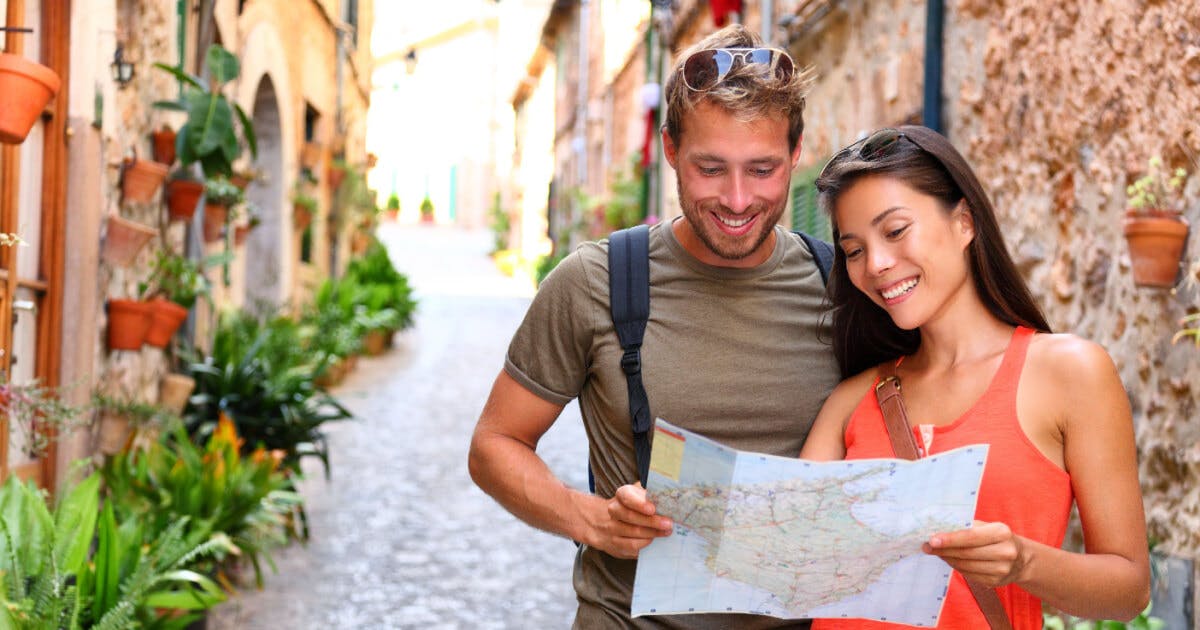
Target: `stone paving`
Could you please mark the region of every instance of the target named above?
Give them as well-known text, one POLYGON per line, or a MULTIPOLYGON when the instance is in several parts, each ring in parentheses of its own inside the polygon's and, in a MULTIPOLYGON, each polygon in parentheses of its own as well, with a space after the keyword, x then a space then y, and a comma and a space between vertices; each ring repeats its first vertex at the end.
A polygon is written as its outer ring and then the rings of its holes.
MULTIPOLYGON (((310 519, 311 541, 274 552, 278 573, 267 572, 263 591, 250 586, 209 615, 209 629, 439 628, 569 628, 575 605, 570 580, 574 546, 570 541, 532 529, 511 516, 471 482, 466 465, 469 438, 511 336, 527 307, 533 288, 497 272, 487 254, 491 233, 452 228, 385 224, 380 233, 399 269, 410 277, 420 302, 416 326, 396 336, 394 349, 380 357, 359 359, 358 369, 334 392, 357 418, 328 427, 333 477, 327 482, 315 461, 304 465, 308 477, 301 486, 310 519)), ((586 439, 574 403, 542 440, 539 451, 554 471, 569 484, 586 488, 586 439)))

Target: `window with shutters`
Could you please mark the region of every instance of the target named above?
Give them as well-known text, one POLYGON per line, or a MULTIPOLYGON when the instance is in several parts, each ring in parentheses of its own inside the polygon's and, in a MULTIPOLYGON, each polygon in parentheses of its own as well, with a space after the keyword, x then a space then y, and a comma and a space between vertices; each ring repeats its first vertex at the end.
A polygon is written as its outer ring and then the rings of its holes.
POLYGON ((794 175, 791 184, 792 201, 791 212, 792 228, 828 241, 832 236, 830 223, 827 216, 820 210, 817 204, 817 192, 814 184, 826 160, 820 160, 810 167, 794 175))

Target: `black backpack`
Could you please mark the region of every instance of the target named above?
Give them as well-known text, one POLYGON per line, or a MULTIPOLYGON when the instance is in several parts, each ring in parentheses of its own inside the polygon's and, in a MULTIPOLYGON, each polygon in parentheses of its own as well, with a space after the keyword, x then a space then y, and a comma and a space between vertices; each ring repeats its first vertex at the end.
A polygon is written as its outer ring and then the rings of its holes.
MULTIPOLYGON (((610 236, 608 253, 610 306, 611 317, 623 351, 621 366, 627 379, 631 420, 639 478, 644 488, 647 481, 650 458, 649 432, 652 426, 648 400, 641 378, 640 349, 649 314, 649 297, 648 226, 640 225, 617 231, 610 236)), ((827 283, 834 256, 832 244, 796 230, 813 254, 823 283, 827 283)), ((594 478, 589 464, 589 489, 594 492, 594 478)))

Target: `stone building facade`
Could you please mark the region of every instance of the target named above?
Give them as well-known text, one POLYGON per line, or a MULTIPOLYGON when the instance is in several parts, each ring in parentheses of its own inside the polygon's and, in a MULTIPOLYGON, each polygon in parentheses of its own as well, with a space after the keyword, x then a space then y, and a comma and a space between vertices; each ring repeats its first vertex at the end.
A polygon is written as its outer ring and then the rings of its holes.
MULTIPOLYGON (((139 351, 109 351, 106 341, 108 302, 114 298, 137 298, 155 251, 164 247, 199 257, 223 248, 198 238, 200 210, 191 224, 168 223, 159 198, 141 204, 122 197, 122 164, 131 159, 151 159, 150 133, 164 125, 179 128, 183 114, 154 107, 155 101, 174 100, 180 94, 176 79, 153 66, 158 61, 199 75, 207 42, 220 43, 240 59, 240 76, 223 91, 250 116, 258 135, 258 160, 243 159, 236 165, 260 173, 245 193, 260 213, 261 223, 234 251, 228 270, 210 269, 215 309, 263 304, 282 309, 302 301, 316 281, 343 268, 348 257, 348 230, 328 218, 335 207, 327 169, 335 158, 360 167, 366 164, 365 125, 369 96, 371 0, 109 0, 85 3, 62 0, 8 0, 0 5, 7 19, 35 26, 36 38, 23 53, 51 67, 64 81, 46 122, 17 149, 4 149, 3 169, 20 175, 0 184, 0 198, 15 197, 15 223, 4 226, 34 242, 32 250, 18 252, 17 268, 28 275, 37 315, 35 327, 28 317, 3 350, 20 349, 20 368, 5 376, 65 387, 65 397, 72 403, 85 403, 93 390, 150 403, 157 402, 159 380, 169 368, 169 356, 147 345, 139 351), (301 258, 301 236, 293 227, 292 192, 300 176, 300 153, 307 142, 321 147, 314 189, 321 202, 310 253, 301 258), (111 215, 153 227, 158 232, 129 265, 112 264, 101 257, 111 215), (114 80, 114 55, 133 65, 131 79, 123 83, 114 80)), ((23 461, 10 442, 6 468, 53 486, 73 461, 92 452, 91 436, 81 431, 38 462, 23 461)), ((207 306, 199 302, 185 330, 200 347, 212 323, 207 306)))

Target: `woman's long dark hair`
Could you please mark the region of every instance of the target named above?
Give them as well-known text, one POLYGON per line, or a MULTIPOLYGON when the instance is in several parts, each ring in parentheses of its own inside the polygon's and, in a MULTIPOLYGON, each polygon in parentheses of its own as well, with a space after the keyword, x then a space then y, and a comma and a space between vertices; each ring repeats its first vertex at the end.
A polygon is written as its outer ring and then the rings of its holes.
POLYGON ((1050 328, 1008 253, 996 220, 994 209, 972 169, 946 138, 931 129, 917 126, 905 126, 897 128, 908 141, 900 139, 876 156, 862 157, 854 146, 836 155, 824 169, 816 181, 821 206, 830 216, 833 227, 835 259, 830 275, 828 291, 833 307, 833 349, 844 378, 882 363, 915 352, 920 343, 920 329, 904 330, 895 325, 888 313, 855 287, 849 279, 843 250, 837 245, 839 232, 833 210, 840 195, 856 181, 868 175, 885 175, 902 181, 921 193, 937 198, 949 213, 964 198, 973 218, 975 235, 969 247, 969 262, 976 289, 987 309, 1000 320, 1014 326, 1025 326, 1041 332, 1050 332, 1050 328))

